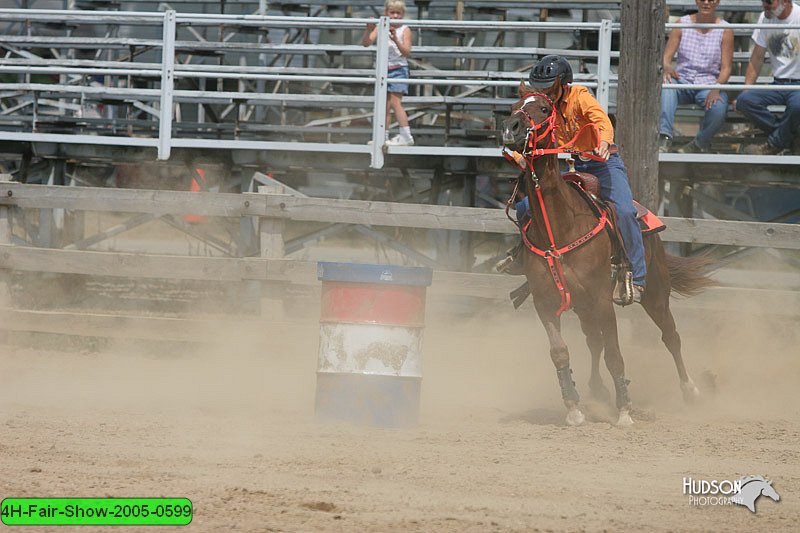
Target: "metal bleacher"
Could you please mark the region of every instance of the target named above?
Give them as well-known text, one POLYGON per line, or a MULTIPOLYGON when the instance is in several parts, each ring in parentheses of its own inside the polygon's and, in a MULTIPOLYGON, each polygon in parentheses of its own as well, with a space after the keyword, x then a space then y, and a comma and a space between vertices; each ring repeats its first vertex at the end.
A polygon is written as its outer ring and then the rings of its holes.
MULTIPOLYGON (((76 143, 158 148, 160 159, 167 159, 172 148, 342 152, 371 155, 374 167, 379 167, 382 153, 366 144, 374 132, 370 125, 378 95, 374 66, 376 50, 356 44, 367 20, 362 18, 230 15, 173 13, 174 33, 164 39, 165 13, 154 12, 4 10, 0 17, 9 27, 0 40, 7 53, 1 64, 4 112, 0 116, 1 136, 9 141, 76 143), (165 90, 164 69, 174 77, 171 90, 165 90), (163 111, 168 100, 175 104, 175 115, 163 111), (169 48, 171 62, 161 62, 162 50, 169 48)), ((426 142, 405 152, 423 154, 444 149, 466 154, 496 152, 497 142, 478 147, 469 137, 491 138, 495 129, 493 112, 512 103, 514 88, 532 62, 531 47, 509 45, 506 35, 545 29, 541 22, 409 21, 422 40, 447 44, 415 46, 413 83, 418 87, 404 102, 415 117, 415 129, 426 142), (489 31, 502 46, 480 46, 463 35, 489 31)), ((568 34, 576 30, 572 24, 549 25, 547 29, 568 34)), ((585 25, 596 32, 601 24, 585 25)))
MULTIPOLYGON (((26 7, 72 5, 84 9, 0 9, 0 141, 7 145, 32 142, 42 151, 59 149, 68 154, 79 146, 140 149, 145 157, 168 160, 173 150, 265 152, 277 157, 296 152, 300 158, 340 156, 357 165, 383 167, 384 157, 407 156, 499 157, 496 122, 507 110, 536 56, 555 52, 568 56, 576 68, 576 82, 590 86, 613 114, 615 107, 618 51, 611 46, 620 26, 612 20, 589 22, 588 12, 619 9, 619 2, 506 2, 409 1, 408 25, 415 31, 410 95, 404 99, 418 143, 412 147, 391 147, 385 152, 367 141, 384 136, 382 121, 372 121, 385 95, 374 65, 385 51, 385 42, 365 49, 359 42, 367 18, 380 13, 380 2, 356 0, 340 6, 314 1, 267 2, 209 1, 86 1, 70 2, 28 2, 26 7), (581 47, 587 34, 597 41, 596 49, 581 47)), ((745 156, 735 153, 739 144, 758 141, 736 127, 717 154, 660 154, 665 163, 800 165, 800 156, 745 156)), ((727 0, 720 9, 757 14, 760 2, 727 0)), ((682 108, 678 126, 698 121, 699 109, 682 108)), ((691 0, 666 1, 673 14, 695 5, 691 0)), ((753 24, 734 24, 736 35, 745 40, 752 30, 753 24)), ((734 91, 744 89, 742 74, 736 74, 725 88, 734 91)), ((737 65, 746 64, 747 51, 736 53, 737 65)))

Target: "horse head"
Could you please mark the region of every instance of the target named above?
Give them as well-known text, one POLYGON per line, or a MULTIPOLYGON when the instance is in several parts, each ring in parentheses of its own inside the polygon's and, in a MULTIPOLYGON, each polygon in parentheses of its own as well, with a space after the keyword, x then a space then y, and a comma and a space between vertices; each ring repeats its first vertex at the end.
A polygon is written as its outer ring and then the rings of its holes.
POLYGON ((777 492, 772 485, 772 481, 767 480, 765 484, 761 488, 761 494, 770 498, 776 502, 780 500, 780 496, 777 492))
POLYGON ((535 149, 543 149, 553 147, 556 143, 555 133, 556 111, 554 103, 545 94, 531 91, 525 84, 521 82, 519 92, 520 100, 512 106, 512 114, 502 122, 502 137, 504 145, 508 149, 526 155, 535 149))
POLYGON ((740 505, 746 506, 751 512, 756 513, 756 500, 762 495, 769 497, 775 501, 779 501, 780 497, 773 487, 772 482, 761 476, 747 476, 739 480, 741 487, 739 494, 733 497, 731 501, 740 505))

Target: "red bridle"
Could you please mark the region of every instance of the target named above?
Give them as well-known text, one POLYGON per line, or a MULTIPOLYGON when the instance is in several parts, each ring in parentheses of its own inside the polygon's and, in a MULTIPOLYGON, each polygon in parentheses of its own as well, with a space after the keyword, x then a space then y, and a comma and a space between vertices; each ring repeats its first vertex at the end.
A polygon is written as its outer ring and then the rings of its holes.
POLYGON ((553 101, 545 94, 533 92, 525 95, 519 108, 512 112, 512 116, 520 112, 527 121, 525 145, 522 154, 503 148, 504 157, 524 170, 532 169, 532 161, 544 155, 565 153, 577 155, 583 159, 592 159, 598 161, 605 161, 605 158, 601 157, 590 151, 575 150, 573 146, 584 130, 588 128, 592 131, 596 148, 600 143, 599 128, 593 123, 589 123, 580 128, 573 138, 562 146, 557 146, 556 131, 558 127, 556 123, 557 117, 557 108, 553 101), (550 107, 551 111, 547 118, 538 124, 525 109, 526 105, 538 97, 543 98, 550 107), (539 141, 549 136, 548 148, 537 148, 539 141))
MULTIPOLYGON (((575 153, 601 161, 605 159, 590 153, 580 151, 570 148, 576 141, 585 126, 563 147, 549 148, 556 144, 556 107, 548 97, 541 93, 533 93, 526 96, 521 105, 514 113, 522 113, 529 123, 526 135, 525 147, 522 155, 504 148, 503 155, 523 169, 530 171, 539 206, 550 243, 550 247, 546 251, 537 247, 529 240, 527 232, 533 220, 529 220, 522 228, 517 224, 521 233, 523 242, 530 251, 546 260, 552 277, 560 295, 561 303, 556 312, 557 317, 571 307, 571 296, 565 281, 561 255, 575 249, 584 244, 601 232, 610 221, 604 209, 601 214, 597 225, 590 231, 566 246, 559 247, 556 245, 549 217, 547 213, 538 178, 533 167, 533 161, 546 154, 575 153), (543 97, 551 107, 551 112, 544 121, 537 124, 525 109, 526 105, 539 96, 543 97), (539 141, 549 136, 548 148, 537 148, 539 141)), ((519 180, 506 207, 506 216, 508 212, 516 196, 519 185, 519 180)), ((595 139, 599 140, 599 133, 596 125, 591 123, 586 125, 594 128, 595 139)))
POLYGON ((537 148, 539 141, 549 136, 548 146, 552 146, 556 144, 556 120, 557 116, 555 104, 543 93, 533 93, 526 96, 519 108, 514 113, 522 113, 529 124, 527 131, 525 146, 523 154, 527 156, 539 151, 537 148), (525 110, 525 106, 538 97, 543 97, 551 109, 551 112, 545 120, 537 124, 527 111, 525 110))

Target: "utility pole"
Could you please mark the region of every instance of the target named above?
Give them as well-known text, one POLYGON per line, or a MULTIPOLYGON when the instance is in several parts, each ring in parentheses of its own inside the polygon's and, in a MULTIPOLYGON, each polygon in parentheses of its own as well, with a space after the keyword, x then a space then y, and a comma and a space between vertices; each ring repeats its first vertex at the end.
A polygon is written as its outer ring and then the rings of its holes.
POLYGON ((664 46, 664 29, 665 15, 664 0, 621 0, 621 28, 619 81, 617 97, 617 131, 616 138, 630 178, 634 198, 651 210, 656 210, 659 200, 658 177, 658 130, 662 76, 662 58, 664 46))

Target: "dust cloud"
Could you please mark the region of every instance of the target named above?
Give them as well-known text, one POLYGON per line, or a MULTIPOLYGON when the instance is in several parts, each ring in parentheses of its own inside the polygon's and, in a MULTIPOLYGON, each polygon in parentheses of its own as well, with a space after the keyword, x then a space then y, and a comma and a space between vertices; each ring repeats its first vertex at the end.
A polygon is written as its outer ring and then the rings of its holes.
MULTIPOLYGON (((194 530, 365 531, 559 531, 708 530, 791 531, 800 512, 800 416, 796 394, 800 378, 796 294, 777 291, 740 292, 719 288, 689 300, 672 300, 687 366, 704 396, 693 406, 683 403, 675 367, 655 327, 638 306, 619 310, 620 335, 634 407, 635 425, 627 431, 614 427, 615 408, 588 398, 589 355, 574 314, 564 315, 564 332, 588 421, 582 428, 564 427, 564 411, 544 332, 529 302, 516 313, 509 302, 438 296, 428 298, 420 426, 405 431, 316 423, 313 409, 318 343, 319 296, 302 296, 277 322, 249 321, 240 315, 221 318, 193 342, 147 343, 113 340, 99 347, 7 345, 0 348, 0 493, 4 496, 188 496, 195 506, 194 530), (681 478, 735 478, 750 474, 766 474, 783 497, 779 504, 762 497, 756 516, 743 508, 690 506, 681 490, 681 478)), ((607 371, 602 367, 605 384, 613 390, 607 371)))

